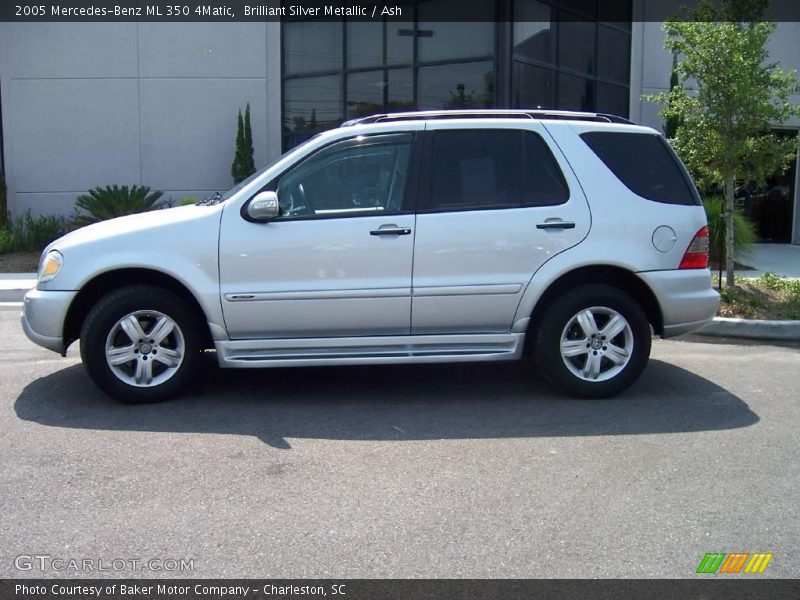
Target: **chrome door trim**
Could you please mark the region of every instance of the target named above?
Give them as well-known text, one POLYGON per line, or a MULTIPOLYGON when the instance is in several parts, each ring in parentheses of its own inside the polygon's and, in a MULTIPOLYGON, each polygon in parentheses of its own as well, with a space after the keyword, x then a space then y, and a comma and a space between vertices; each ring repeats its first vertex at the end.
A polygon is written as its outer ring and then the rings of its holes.
POLYGON ((291 300, 349 299, 360 298, 410 297, 411 293, 411 288, 379 288, 377 289, 343 289, 300 291, 257 292, 245 293, 229 293, 223 295, 227 302, 245 302, 291 300))
POLYGON ((521 291, 522 285, 518 283, 510 283, 506 284, 480 284, 453 286, 431 286, 413 287, 413 297, 448 296, 471 295, 499 295, 516 294, 521 291))

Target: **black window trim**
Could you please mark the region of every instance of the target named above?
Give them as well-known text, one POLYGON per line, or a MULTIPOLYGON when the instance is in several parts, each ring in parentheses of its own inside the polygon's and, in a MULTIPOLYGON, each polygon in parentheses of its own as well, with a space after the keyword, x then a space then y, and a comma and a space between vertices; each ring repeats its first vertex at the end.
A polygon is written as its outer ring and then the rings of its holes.
POLYGON ((551 147, 544 135, 537 132, 526 129, 523 130, 522 153, 523 186, 525 182, 525 167, 527 164, 527 144, 525 144, 525 135, 532 135, 536 136, 546 149, 549 154, 552 163, 558 171, 557 177, 562 186, 566 191, 566 196, 562 202, 547 204, 540 204, 526 203, 522 205, 525 208, 552 207, 561 206, 569 202, 573 195, 572 189, 564 172, 564 169, 559 162, 553 149, 555 141, 551 147))
POLYGON ((252 195, 242 206, 240 214, 247 221, 260 224, 264 224, 272 222, 287 223, 298 221, 302 221, 391 216, 414 214, 414 200, 418 185, 419 161, 421 153, 419 131, 397 131, 355 135, 351 137, 334 140, 322 146, 285 169, 252 195), (308 161, 313 159, 323 152, 334 149, 338 150, 352 147, 368 145, 376 145, 408 140, 410 144, 410 152, 406 176, 405 189, 400 211, 384 211, 368 213, 347 213, 339 214, 335 213, 320 215, 303 215, 291 217, 278 217, 270 221, 255 221, 248 216, 247 209, 250 203, 259 193, 266 191, 277 192, 280 179, 308 161))
POLYGON ((695 205, 702 206, 702 200, 698 190, 688 171, 674 149, 662 135, 656 134, 657 137, 670 155, 678 170, 681 174, 694 200, 695 205))
POLYGON ((421 153, 422 173, 420 174, 419 191, 417 195, 416 214, 433 214, 507 210, 539 208, 554 208, 568 203, 574 197, 563 167, 559 162, 554 151, 543 135, 538 132, 525 128, 506 127, 490 128, 448 128, 426 130, 421 141, 423 147, 421 153), (522 162, 522 182, 524 186, 524 172, 526 153, 524 138, 525 134, 537 136, 549 151, 555 165, 559 171, 561 180, 567 193, 565 200, 559 203, 542 205, 525 203, 513 204, 501 204, 478 206, 450 207, 431 207, 432 165, 432 154, 433 134, 444 131, 514 131, 520 133, 520 139, 522 162))

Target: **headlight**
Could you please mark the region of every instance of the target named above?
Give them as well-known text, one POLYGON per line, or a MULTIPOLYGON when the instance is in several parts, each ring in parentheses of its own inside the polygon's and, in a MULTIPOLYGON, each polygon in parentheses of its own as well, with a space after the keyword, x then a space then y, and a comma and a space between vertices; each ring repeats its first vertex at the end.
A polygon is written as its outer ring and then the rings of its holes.
POLYGON ((41 259, 38 274, 38 282, 41 283, 49 281, 55 278, 61 269, 63 264, 63 255, 56 250, 51 250, 41 259))

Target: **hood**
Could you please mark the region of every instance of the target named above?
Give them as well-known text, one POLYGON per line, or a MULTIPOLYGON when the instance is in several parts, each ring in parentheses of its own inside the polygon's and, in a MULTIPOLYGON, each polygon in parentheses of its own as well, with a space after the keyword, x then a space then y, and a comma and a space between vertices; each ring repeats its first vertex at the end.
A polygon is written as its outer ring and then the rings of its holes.
POLYGON ((204 205, 191 205, 162 209, 111 219, 88 225, 69 233, 53 242, 46 248, 45 252, 54 249, 61 251, 77 246, 117 237, 121 238, 131 235, 135 235, 143 232, 168 234, 169 230, 173 228, 184 228, 187 222, 198 220, 218 218, 222 204, 208 206, 204 205))

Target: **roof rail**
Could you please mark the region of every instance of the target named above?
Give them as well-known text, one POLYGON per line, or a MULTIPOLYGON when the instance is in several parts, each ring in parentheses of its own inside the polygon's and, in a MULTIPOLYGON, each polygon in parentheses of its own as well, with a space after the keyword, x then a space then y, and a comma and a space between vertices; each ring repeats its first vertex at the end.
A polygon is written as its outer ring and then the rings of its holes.
POLYGON ((636 124, 634 122, 626 118, 620 116, 607 113, 596 113, 598 117, 602 117, 608 119, 610 122, 614 123, 634 125, 636 124))
POLYGON ((553 120, 578 120, 613 123, 633 124, 633 122, 625 118, 605 113, 595 113, 572 111, 537 109, 462 109, 458 110, 420 111, 376 114, 343 122, 342 127, 383 122, 414 120, 448 119, 491 118, 519 118, 553 120))

